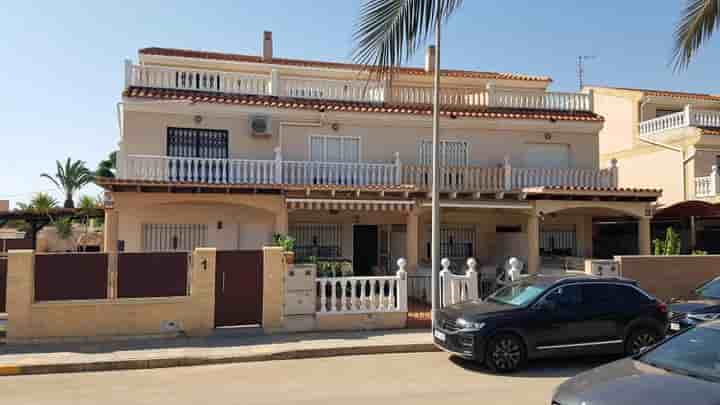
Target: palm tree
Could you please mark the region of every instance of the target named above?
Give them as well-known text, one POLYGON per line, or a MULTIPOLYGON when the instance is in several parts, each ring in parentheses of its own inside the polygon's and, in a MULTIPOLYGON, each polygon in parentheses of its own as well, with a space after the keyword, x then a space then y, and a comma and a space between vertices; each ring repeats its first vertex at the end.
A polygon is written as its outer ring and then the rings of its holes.
POLYGON ((28 203, 24 203, 18 202, 17 204, 20 210, 24 211, 28 211, 36 213, 49 215, 50 211, 58 207, 58 201, 53 197, 46 193, 41 193, 36 194, 28 203))
POLYGON ((711 38, 714 31, 720 28, 720 0, 687 0, 682 17, 675 30, 675 43, 673 55, 674 65, 675 70, 681 70, 686 69, 700 47, 704 44, 711 38))
POLYGON ((65 197, 64 208, 74 208, 74 204, 73 197, 75 192, 92 181, 93 177, 91 172, 87 168, 84 161, 72 161, 69 157, 64 165, 59 161, 55 161, 57 166, 55 177, 45 173, 40 176, 50 180, 64 193, 65 197))
POLYGON ((432 238, 431 247, 432 277, 431 281, 432 297, 432 313, 433 325, 435 320, 435 313, 439 303, 439 290, 438 285, 440 257, 440 233, 439 182, 439 119, 440 59, 441 27, 462 4, 462 0, 366 0, 361 7, 361 13, 354 36, 356 42, 353 59, 364 66, 381 80, 390 81, 397 68, 412 57, 434 31, 435 35, 435 57, 433 73, 433 143, 432 166, 432 238))
POLYGON ((108 156, 108 158, 99 162, 98 167, 94 174, 95 177, 114 178, 115 176, 117 151, 112 151, 108 156))

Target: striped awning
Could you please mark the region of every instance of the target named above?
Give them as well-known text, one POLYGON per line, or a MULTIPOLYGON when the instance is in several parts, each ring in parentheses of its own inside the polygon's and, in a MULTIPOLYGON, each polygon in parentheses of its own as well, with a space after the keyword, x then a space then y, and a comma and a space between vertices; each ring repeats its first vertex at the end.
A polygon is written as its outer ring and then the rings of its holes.
POLYGON ((324 199, 313 199, 287 198, 286 202, 288 209, 318 210, 340 210, 363 211, 409 211, 414 208, 415 202, 411 200, 346 200, 324 199))

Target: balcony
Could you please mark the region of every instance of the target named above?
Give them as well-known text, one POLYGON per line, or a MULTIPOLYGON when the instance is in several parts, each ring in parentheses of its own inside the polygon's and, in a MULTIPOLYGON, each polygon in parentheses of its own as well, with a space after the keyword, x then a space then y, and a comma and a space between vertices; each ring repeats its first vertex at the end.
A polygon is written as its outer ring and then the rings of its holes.
POLYGON ((695 196, 698 198, 709 198, 716 197, 720 195, 720 174, 717 166, 713 166, 710 176, 703 176, 695 178, 695 196))
MULTIPOLYGON (((379 82, 359 80, 339 80, 293 77, 281 77, 278 71, 274 70, 268 75, 254 75, 234 72, 173 68, 131 64, 128 60, 125 66, 125 88, 137 87, 210 92, 224 94, 271 96, 383 104, 428 105, 432 103, 432 87, 398 86, 390 88, 379 82)), ((448 107, 463 108, 495 108, 528 109, 579 112, 593 112, 592 99, 590 94, 495 89, 492 85, 485 87, 458 87, 441 89, 440 100, 441 104, 448 107)))
POLYGON ((666 115, 652 119, 644 121, 640 123, 640 135, 651 140, 663 137, 667 131, 681 128, 694 127, 720 128, 720 111, 706 110, 697 109, 688 104, 683 111, 666 115))
MULTIPOLYGON (((374 163, 357 163, 284 160, 278 150, 274 160, 185 158, 178 157, 143 155, 119 156, 119 178, 125 180, 176 183, 237 185, 245 184, 254 185, 341 186, 358 187, 381 186, 413 186, 420 190, 429 190, 432 185, 432 171, 430 166, 404 164, 396 153, 394 162, 374 163)), ((617 166, 599 170, 571 168, 515 168, 506 160, 505 164, 497 167, 462 166, 441 168, 440 179, 440 190, 444 192, 498 192, 518 190, 531 187, 569 187, 610 188, 617 187, 617 166)))

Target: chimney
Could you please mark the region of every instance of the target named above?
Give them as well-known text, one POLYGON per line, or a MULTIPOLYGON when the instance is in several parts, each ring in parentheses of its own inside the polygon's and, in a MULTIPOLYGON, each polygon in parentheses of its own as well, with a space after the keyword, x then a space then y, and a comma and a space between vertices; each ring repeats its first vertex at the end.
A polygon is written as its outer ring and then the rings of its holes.
POLYGON ((427 47, 425 58, 425 70, 426 72, 430 72, 434 70, 435 66, 435 46, 431 45, 427 47))
POLYGON ((264 31, 263 38, 263 50, 262 57, 263 61, 270 62, 273 58, 273 48, 272 31, 264 31))

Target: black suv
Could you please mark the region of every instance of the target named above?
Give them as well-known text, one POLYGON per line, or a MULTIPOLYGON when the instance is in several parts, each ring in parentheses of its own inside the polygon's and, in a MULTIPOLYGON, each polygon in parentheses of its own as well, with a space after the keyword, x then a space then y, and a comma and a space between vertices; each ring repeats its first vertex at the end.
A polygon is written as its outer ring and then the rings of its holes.
POLYGON ((433 332, 435 344, 448 352, 484 363, 492 370, 498 372, 510 372, 521 368, 527 359, 564 355, 608 354, 618 353, 635 354, 645 347, 652 345, 664 337, 668 326, 668 307, 639 288, 633 280, 611 278, 542 276, 538 275, 523 279, 510 286, 503 287, 483 301, 476 300, 450 306, 438 311, 433 332))

